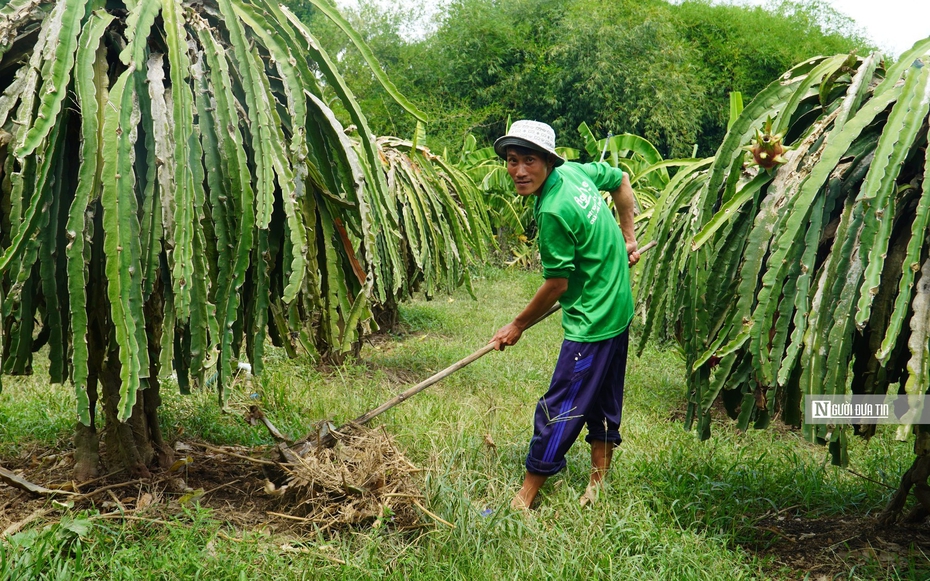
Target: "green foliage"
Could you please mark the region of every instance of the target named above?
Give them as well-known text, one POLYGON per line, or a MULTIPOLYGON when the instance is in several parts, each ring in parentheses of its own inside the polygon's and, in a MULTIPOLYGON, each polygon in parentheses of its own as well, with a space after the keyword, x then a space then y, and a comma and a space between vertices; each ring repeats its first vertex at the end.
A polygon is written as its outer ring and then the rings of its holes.
MULTIPOLYGON (((772 3, 764 8, 697 1, 670 3, 663 0, 600 2, 593 0, 459 0, 445 4, 435 24, 413 35, 410 24, 421 17, 425 3, 379 3, 368 0, 346 16, 359 30, 392 78, 430 117, 430 144, 434 150, 456 150, 470 133, 484 146, 505 131, 507 117, 545 120, 555 127, 561 145, 584 148, 574 129, 585 121, 596 135, 630 133, 646 138, 667 158, 688 158, 697 144, 700 155, 710 155, 725 134, 730 92, 740 91, 749 98, 763 89, 772 78, 801 60, 814 56, 869 48, 853 25, 820 0, 772 3)), ((378 134, 411 134, 413 127, 364 67, 352 67, 348 82, 371 114, 378 134)), ((344 63, 361 63, 360 56, 320 18, 312 16, 311 27, 344 63)))
MULTIPOLYGON (((410 115, 387 94, 359 50, 348 36, 310 0, 289 0, 284 3, 306 24, 320 45, 338 62, 340 71, 362 107, 375 135, 410 135, 415 131, 417 120, 410 115)), ((375 55, 380 69, 399 85, 405 95, 420 94, 405 78, 411 65, 419 61, 417 43, 407 41, 405 36, 411 23, 422 17, 423 7, 413 3, 380 3, 373 0, 360 0, 355 10, 342 10, 343 17, 375 55)), ((324 86, 325 99, 346 124, 350 123, 342 106, 324 86)), ((417 99, 417 107, 425 106, 421 99, 417 99)))
POLYGON ((61 521, 43 527, 15 533, 0 543, 0 578, 11 581, 58 579, 78 579, 87 578, 84 559, 85 539, 93 528, 93 524, 82 515, 77 518, 66 516, 61 521))
POLYGON ((706 104, 693 110, 701 134, 700 155, 710 155, 726 133, 727 100, 730 92, 739 91, 748 98, 755 96, 775 78, 796 63, 815 56, 845 53, 855 50, 866 54, 872 47, 849 19, 839 14, 827 3, 820 0, 808 0, 796 2, 770 2, 762 7, 710 2, 706 0, 689 0, 680 4, 673 12, 674 23, 684 42, 697 47, 697 58, 690 63, 706 90, 706 104))
MULTIPOLYGON (((930 39, 904 54, 898 63, 887 66, 875 55, 865 58, 842 54, 803 61, 760 92, 733 123, 715 156, 677 174, 663 193, 646 232, 660 242, 655 252, 647 257, 638 299, 648 313, 644 341, 652 332, 675 335, 687 356, 689 405, 686 423, 708 438, 711 406, 719 397, 743 430, 750 425, 763 428, 778 414, 789 424, 800 425, 803 395, 827 394, 927 394, 927 311, 927 231, 930 209, 924 179, 927 169, 928 112, 930 108, 930 39), (791 150, 784 154, 788 162, 768 172, 750 165, 742 147, 773 116, 772 132, 783 133, 791 150)), ((804 425, 805 434, 813 441, 829 442, 834 462, 845 464, 848 426, 804 425)), ((906 417, 898 436, 904 438, 912 429, 906 417)), ((859 426, 857 432, 870 437, 875 426, 859 426)))
MULTIPOLYGON (((636 222, 640 222, 651 217, 657 198, 668 184, 670 179, 669 169, 689 165, 697 160, 691 159, 663 159, 659 152, 648 140, 633 134, 609 135, 602 139, 598 139, 583 121, 578 130, 584 140, 586 152, 590 158, 609 162, 612 166, 622 168, 629 176, 637 204, 636 222)), ((607 198, 608 204, 612 207, 612 200, 607 198)))
MULTIPOLYGON (((430 213, 415 228, 442 233, 428 251, 416 248, 429 262, 411 260, 399 250, 412 225, 397 218, 401 205, 381 163, 386 151, 403 144, 378 146, 359 105, 332 59, 295 15, 271 1, 219 0, 191 5, 179 1, 108 3, 101 0, 15 1, 0 6, 0 235, 0 366, 6 374, 30 374, 34 352, 48 343, 52 382, 73 379, 78 395, 78 417, 87 425, 93 412, 87 393, 104 366, 120 370, 119 420, 130 418, 139 392, 170 366, 184 389, 217 374, 220 393, 230 384, 236 361, 248 359, 260 373, 266 335, 293 355, 301 351, 338 358, 357 346, 368 325, 372 304, 403 299, 421 275, 431 290, 466 283, 465 266, 475 252, 480 257, 488 240, 481 204, 462 177, 440 159, 418 150, 411 158, 423 180, 408 183, 428 201, 430 213), (328 103, 336 104, 352 127, 345 129, 328 103)), ((362 38, 325 2, 313 3, 360 52, 362 67, 378 68, 362 38)), ((373 80, 408 112, 420 115, 379 69, 373 80)))
POLYGON ((559 38, 552 48, 551 72, 547 85, 553 106, 546 113, 563 135, 584 121, 590 123, 592 131, 599 135, 629 133, 641 136, 657 146, 667 157, 686 157, 698 139, 699 119, 694 113, 702 108, 708 88, 694 65, 700 58, 699 53, 682 39, 672 20, 672 6, 664 2, 640 2, 628 1, 605 4, 591 0, 575 0, 559 29, 559 38))

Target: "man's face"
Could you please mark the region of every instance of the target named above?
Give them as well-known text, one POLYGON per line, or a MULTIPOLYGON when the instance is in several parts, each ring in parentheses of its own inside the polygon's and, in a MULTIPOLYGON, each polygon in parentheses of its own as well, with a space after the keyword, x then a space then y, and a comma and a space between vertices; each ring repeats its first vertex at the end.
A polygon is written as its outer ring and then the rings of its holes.
POLYGON ((537 194, 542 188, 549 174, 550 167, 547 162, 547 157, 544 153, 532 152, 525 154, 519 153, 513 149, 507 149, 507 170, 514 182, 518 195, 525 196, 537 194))

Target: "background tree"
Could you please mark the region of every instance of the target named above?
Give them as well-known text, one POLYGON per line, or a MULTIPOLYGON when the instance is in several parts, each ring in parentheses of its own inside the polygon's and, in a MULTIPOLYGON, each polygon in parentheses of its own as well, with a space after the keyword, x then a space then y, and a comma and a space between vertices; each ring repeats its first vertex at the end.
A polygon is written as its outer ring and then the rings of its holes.
POLYGON ((705 106, 705 94, 709 89, 694 63, 699 60, 699 53, 682 39, 672 20, 672 6, 665 2, 624 1, 605 4, 591 0, 574 0, 559 28, 559 37, 551 51, 552 73, 545 79, 548 93, 552 96, 552 106, 542 114, 551 119, 563 138, 573 135, 581 123, 587 122, 595 136, 604 137, 609 133, 631 133, 643 137, 655 145, 669 157, 688 157, 699 138, 700 118, 693 113, 705 106))
MULTIPOLYGON (((52 382, 73 381, 77 397, 76 478, 86 479, 98 468, 97 403, 104 404, 107 461, 142 476, 171 459, 158 428, 159 375, 173 368, 183 391, 215 377, 221 400, 238 360, 248 360, 260 374, 266 335, 293 354, 304 352, 333 358, 350 351, 366 328, 372 304, 408 285, 401 246, 405 233, 382 166, 382 153, 358 105, 332 60, 295 16, 272 1, 221 0, 190 4, 174 0, 117 3, 100 0, 11 0, 0 6, 0 364, 4 373, 31 374, 33 353, 47 344, 52 382), (344 129, 325 99, 336 99, 352 126, 344 129)), ((457 197, 424 185, 420 195, 454 228, 464 221, 457 197)), ((467 255, 467 249, 443 246, 436 259, 444 267, 467 255), (446 261, 443 251, 459 253, 446 261)), ((348 24, 325 4, 318 5, 355 42, 362 43, 348 24)), ((387 93, 418 114, 377 70, 387 93)), ((367 67, 377 67, 362 45, 367 67)))
POLYGON ((780 74, 802 60, 819 55, 831 55, 855 50, 867 55, 873 48, 851 19, 840 14, 823 0, 804 0, 797 2, 770 2, 763 6, 743 6, 699 0, 690 0, 677 5, 671 12, 675 29, 679 31, 682 41, 694 48, 694 59, 689 62, 706 90, 705 99, 694 118, 699 125, 699 155, 710 156, 726 133, 729 94, 738 90, 750 100, 780 74))
MULTIPOLYGON (((696 143, 702 156, 711 155, 726 131, 729 93, 740 90, 748 99, 764 88, 774 76, 811 56, 870 50, 853 24, 819 0, 773 3, 764 8, 693 1, 672 4, 662 0, 612 2, 533 0, 456 0, 446 5, 436 24, 421 35, 406 34, 418 14, 366 0, 352 17, 403 92, 412 98, 430 117, 428 144, 436 151, 458 151, 466 135, 473 134, 483 148, 504 130, 508 117, 545 119, 556 127, 562 144, 579 149, 585 147, 575 130, 584 120, 601 139, 609 133, 633 133, 649 139, 664 157, 688 157, 696 143)), ((380 112, 374 126, 377 133, 411 135, 415 127, 360 68, 362 78, 349 78, 365 108, 380 112)), ((343 60, 352 60, 353 49, 337 36, 326 33, 326 21, 315 19, 309 23, 326 47, 331 38, 343 60)))
MULTIPOLYGON (((313 35, 337 64, 347 86, 352 90, 369 121, 372 131, 377 135, 414 135, 417 119, 401 106, 386 92, 372 70, 369 62, 342 28, 311 0, 289 0, 284 2, 310 29, 313 35)), ((408 70, 418 62, 418 43, 408 40, 414 32, 409 28, 422 19, 424 8, 420 3, 385 3, 374 0, 361 0, 353 10, 339 9, 346 21, 376 57, 381 70, 395 83, 400 83, 405 95, 414 87, 404 81, 408 70)), ((352 122, 335 94, 326 93, 326 100, 345 124, 352 122)))
MULTIPOLYGON (((805 60, 764 89, 736 118, 714 158, 694 162, 677 173, 661 196, 644 237, 660 242, 643 267, 639 301, 647 311, 643 343, 654 332, 672 335, 683 345, 687 363, 689 404, 685 423, 705 439, 710 435, 710 408, 719 397, 739 428, 766 428, 775 415, 792 425, 801 425, 808 439, 828 444, 835 463, 845 465, 850 425, 816 425, 804 422, 802 404, 804 395, 926 395, 930 386, 930 267, 930 192, 926 181, 930 160, 926 155, 930 122, 930 42, 927 38, 889 67, 876 54, 865 58, 842 54, 805 60)), ((903 439, 915 432, 916 461, 881 519, 895 521, 911 486, 917 486, 920 504, 911 516, 921 520, 930 514, 927 477, 930 472, 930 431, 920 423, 921 406, 911 403, 895 410, 904 421, 897 435, 903 439)), ((856 425, 854 431, 869 438, 875 425, 856 425)))

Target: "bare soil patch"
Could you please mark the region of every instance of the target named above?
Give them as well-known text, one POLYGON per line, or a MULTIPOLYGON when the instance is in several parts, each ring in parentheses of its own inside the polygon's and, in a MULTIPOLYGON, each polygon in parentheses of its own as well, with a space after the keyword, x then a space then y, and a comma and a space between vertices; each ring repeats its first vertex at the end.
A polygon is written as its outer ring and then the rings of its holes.
MULTIPOLYGON (((127 480, 126 473, 114 473, 86 483, 72 482, 73 451, 33 450, 18 457, 0 459, 0 464, 30 482, 48 488, 65 489, 61 495, 34 495, 0 482, 0 533, 7 531, 43 509, 58 510, 53 501, 72 505, 75 510, 98 510, 102 513, 123 510, 131 514, 143 513, 154 518, 177 513, 182 504, 195 501, 215 511, 216 518, 239 527, 276 526, 275 520, 267 515, 272 500, 264 492, 264 474, 257 464, 225 454, 204 449, 195 442, 179 442, 178 456, 192 460, 174 472, 166 471, 156 474, 149 480, 127 480)), ((269 452, 262 449, 249 449, 227 446, 218 449, 248 457, 259 458, 269 452)))
POLYGON ((762 557, 771 557, 778 565, 797 572, 791 579, 833 579, 855 566, 860 569, 902 574, 909 571, 910 563, 918 564, 922 575, 930 576, 930 524, 899 524, 889 527, 880 526, 874 517, 846 517, 806 518, 799 516, 772 515, 756 522, 757 541, 741 545, 746 549, 762 557))

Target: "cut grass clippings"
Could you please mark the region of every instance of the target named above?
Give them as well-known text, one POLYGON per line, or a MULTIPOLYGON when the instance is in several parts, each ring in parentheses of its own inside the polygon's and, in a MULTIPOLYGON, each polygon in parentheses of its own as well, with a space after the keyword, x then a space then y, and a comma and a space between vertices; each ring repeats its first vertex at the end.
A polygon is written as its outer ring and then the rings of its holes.
MULTIPOLYGON (((928 579, 926 527, 870 532, 868 538, 850 538, 848 522, 860 531, 883 506, 912 457, 912 443, 894 442, 892 430, 882 430, 869 442, 854 440, 849 449, 853 473, 826 464, 827 449, 804 442, 798 432, 782 428, 740 433, 721 413, 706 443, 681 428, 685 404, 683 364, 672 345, 652 345, 629 361, 621 444, 597 504, 583 509, 577 504, 588 478, 588 448, 581 440, 569 451, 567 469, 546 482, 535 509, 526 515, 509 510, 509 502, 521 481, 535 403, 546 387, 562 340, 558 314, 527 332, 518 345, 486 356, 371 422, 418 469, 420 527, 404 530, 390 524, 391 511, 375 511, 353 528, 301 523, 296 527, 273 515, 260 468, 246 462, 223 464, 219 455, 192 455, 191 474, 213 470, 216 481, 205 484, 207 490, 240 480, 182 507, 177 496, 164 492, 155 506, 134 513, 136 491, 114 494, 134 518, 100 517, 119 510, 116 504, 81 510, 47 504, 51 512, 0 543, 0 578, 143 579, 616 579, 659 580, 817 579, 928 579)), ((401 308, 401 328, 368 340, 359 359, 334 368, 317 367, 305 360, 289 360, 270 346, 264 375, 238 382, 224 411, 208 389, 183 397, 167 382, 163 387, 162 427, 169 442, 206 442, 240 452, 271 450, 274 443, 264 426, 249 426, 242 416, 256 402, 279 430, 292 437, 304 434, 319 420, 342 424, 481 347, 526 304, 541 280, 538 274, 485 267, 474 273, 475 301, 464 292, 414 301, 401 308)), ((0 463, 7 468, 54 465, 68 458, 73 407, 70 387, 48 386, 44 377, 5 378, 0 400, 0 463)), ((20 495, 0 485, 0 506, 20 495)), ((0 520, 17 507, 13 502, 0 511, 0 520)))

